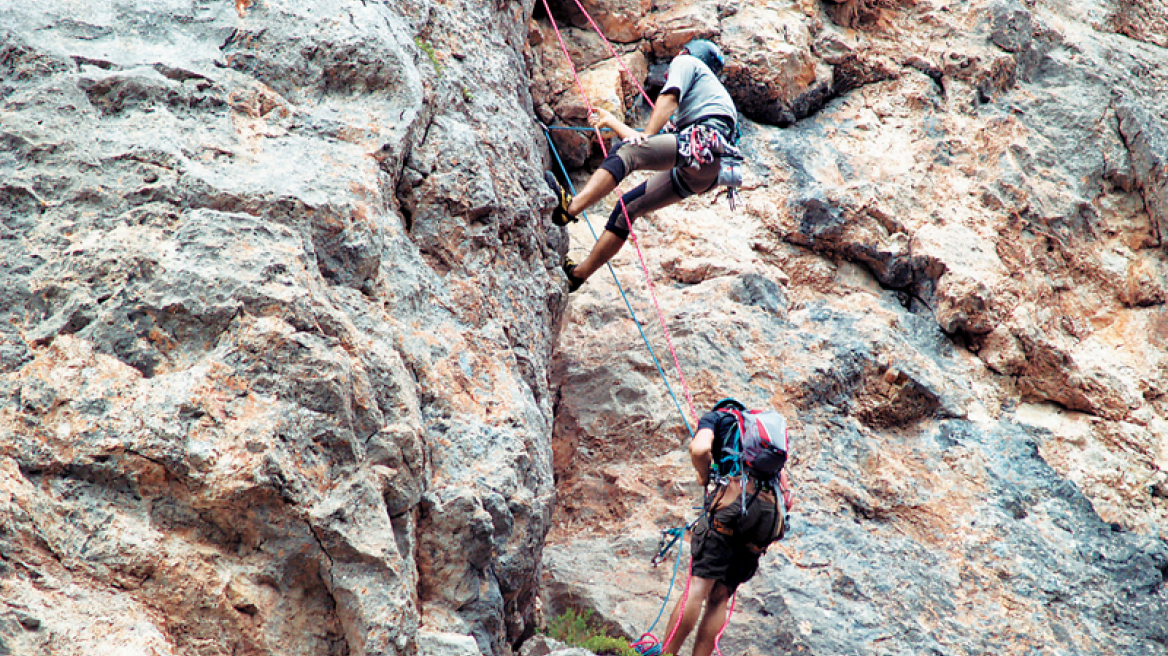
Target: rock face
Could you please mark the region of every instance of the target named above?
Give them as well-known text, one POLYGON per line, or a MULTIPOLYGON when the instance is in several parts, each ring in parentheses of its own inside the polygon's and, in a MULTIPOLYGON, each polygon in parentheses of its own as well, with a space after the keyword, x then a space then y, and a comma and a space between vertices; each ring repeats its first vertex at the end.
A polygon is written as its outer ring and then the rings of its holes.
MULTIPOLYGON (((653 623, 673 568, 648 568, 660 530, 690 521, 698 491, 684 446, 696 414, 729 394, 790 417, 797 502, 789 536, 766 554, 760 574, 742 589, 722 650, 739 654, 1073 654, 1150 656, 1168 653, 1168 218, 1165 10, 1152 0, 720 2, 407 2, 29 3, 5 7, 0 44, 0 626, 0 654, 349 655, 579 653, 530 636, 544 617, 575 605, 633 638, 653 623), (636 317, 631 319, 606 271, 567 301, 560 260, 592 245, 586 227, 552 228, 541 172, 553 162, 536 120, 580 126, 586 110, 547 16, 556 16, 591 102, 637 120, 647 109, 637 89, 691 38, 713 38, 729 53, 725 79, 743 113, 748 169, 739 212, 730 213, 721 190, 655 213, 636 227, 669 335, 663 333, 631 245, 613 263, 636 317), (624 65, 590 29, 579 7, 597 16, 624 65)), ((591 135, 556 132, 555 144, 578 178, 596 161, 591 135)))
POLYGON ((0 654, 327 654, 504 653, 531 630, 541 551, 552 509, 550 353, 564 300, 558 267, 564 237, 548 228, 541 170, 542 136, 534 124, 521 51, 531 5, 312 2, 289 5, 241 2, 77 5, 31 2, 5 8, 0 66, 0 295, 0 654))
MULTIPOLYGON (((1163 198, 1168 57, 1152 26, 1165 15, 1156 3, 849 2, 723 3, 682 22, 666 7, 645 23, 694 28, 726 49, 728 86, 747 118, 743 146, 750 158, 742 210, 731 215, 720 192, 656 212, 639 225, 639 237, 670 336, 663 334, 632 246, 613 263, 637 319, 631 320, 607 271, 573 296, 555 362, 560 394, 553 449, 560 501, 545 557, 544 609, 552 614, 567 606, 592 608, 616 630, 635 638, 650 626, 669 587, 672 567, 649 568, 659 530, 692 521, 700 494, 685 450, 690 394, 698 415, 724 395, 779 409, 791 419, 797 501, 790 535, 766 554, 759 576, 742 588, 722 652, 743 654, 1034 653, 1142 655, 1168 654, 1168 496, 1168 357, 1163 198), (642 342, 643 333, 664 369, 666 384, 642 342), (671 349, 676 349, 686 385, 673 370, 671 349)), ((650 67, 677 51, 663 32, 646 32, 650 67)), ((584 251, 593 237, 573 228, 573 250, 584 251)))

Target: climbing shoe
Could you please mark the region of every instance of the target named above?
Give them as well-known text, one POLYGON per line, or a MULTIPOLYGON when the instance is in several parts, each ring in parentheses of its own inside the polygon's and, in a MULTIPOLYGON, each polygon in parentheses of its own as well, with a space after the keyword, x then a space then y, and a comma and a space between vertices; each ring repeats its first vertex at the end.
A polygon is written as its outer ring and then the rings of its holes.
POLYGON ((554 224, 558 226, 565 226, 573 222, 577 221, 577 217, 570 215, 568 211, 572 201, 572 195, 567 192, 559 182, 555 175, 550 171, 545 171, 544 177, 546 182, 553 192, 556 198, 557 204, 553 211, 552 218, 554 224))
POLYGON ((574 275, 574 270, 578 264, 569 258, 567 258, 562 268, 569 281, 569 294, 576 291, 584 284, 585 279, 579 278, 574 275))

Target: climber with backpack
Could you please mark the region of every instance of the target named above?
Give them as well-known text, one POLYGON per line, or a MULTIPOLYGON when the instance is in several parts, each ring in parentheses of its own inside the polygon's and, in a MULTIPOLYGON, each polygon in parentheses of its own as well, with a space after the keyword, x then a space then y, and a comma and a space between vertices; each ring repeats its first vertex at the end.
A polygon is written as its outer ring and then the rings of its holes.
POLYGON ((557 199, 552 218, 556 225, 564 226, 576 220, 577 215, 609 194, 634 170, 652 170, 658 173, 622 196, 610 216, 604 231, 586 259, 578 264, 569 260, 563 265, 572 292, 619 251, 630 234, 630 223, 638 217, 691 196, 708 192, 720 184, 728 184, 733 188, 741 184, 741 155, 735 146, 738 134, 738 113, 731 97, 718 78, 723 68, 724 58, 719 48, 707 39, 689 41, 671 62, 665 83, 643 133, 626 125, 605 109, 596 109, 589 116, 589 123, 596 128, 613 130, 622 141, 613 149, 577 195, 572 197, 551 171, 545 171, 545 179, 557 199), (675 131, 666 130, 672 118, 676 125, 675 131))
POLYGON ((752 578, 766 549, 786 533, 786 513, 792 506, 792 492, 785 468, 788 447, 786 421, 775 411, 748 410, 736 400, 727 398, 721 401, 700 419, 697 432, 690 444, 691 461, 706 492, 704 512, 693 528, 691 544, 692 560, 688 592, 674 608, 669 621, 672 630, 663 647, 664 654, 678 654, 687 636, 696 624, 698 628, 693 651, 694 656, 710 656, 727 621, 727 604, 737 587, 752 578))

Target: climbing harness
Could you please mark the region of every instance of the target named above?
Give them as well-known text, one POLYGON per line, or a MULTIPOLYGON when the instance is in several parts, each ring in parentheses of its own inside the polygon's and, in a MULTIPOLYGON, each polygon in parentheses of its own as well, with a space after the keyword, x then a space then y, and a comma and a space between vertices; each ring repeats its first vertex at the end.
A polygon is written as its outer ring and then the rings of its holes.
POLYGON ((703 165, 713 162, 716 157, 725 153, 735 157, 742 158, 737 148, 731 146, 717 129, 703 123, 694 123, 680 130, 678 134, 678 150, 681 158, 690 162, 689 166, 696 169, 703 165))
POLYGON ((688 160, 693 169, 714 161, 716 157, 721 157, 719 172, 716 184, 727 188, 728 201, 731 211, 736 211, 738 198, 738 189, 742 184, 742 166, 745 160, 740 150, 729 142, 718 130, 704 123, 694 123, 678 131, 678 145, 679 157, 684 161, 688 160))
POLYGON ((678 147, 679 161, 695 168, 711 163, 716 156, 720 157, 718 177, 715 184, 726 188, 728 201, 731 212, 736 211, 739 197, 738 188, 742 187, 742 168, 746 159, 737 145, 741 135, 741 127, 735 123, 733 134, 729 138, 716 128, 711 126, 708 120, 689 125, 679 130, 671 121, 663 128, 662 133, 674 133, 678 135, 678 147))

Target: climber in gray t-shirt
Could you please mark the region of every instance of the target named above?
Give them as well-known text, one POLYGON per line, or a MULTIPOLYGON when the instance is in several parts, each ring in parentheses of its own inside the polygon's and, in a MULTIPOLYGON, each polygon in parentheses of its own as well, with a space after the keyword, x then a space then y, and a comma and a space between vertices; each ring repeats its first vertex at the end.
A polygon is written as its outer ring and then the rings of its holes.
POLYGON ((681 129, 706 117, 723 117, 732 125, 737 119, 737 112, 732 98, 711 69, 695 56, 682 55, 675 58, 671 63, 662 93, 673 93, 679 97, 679 105, 674 114, 674 124, 681 129))
POLYGON ((606 110, 597 109, 588 117, 591 126, 612 129, 623 141, 605 160, 576 197, 569 195, 551 171, 545 172, 545 179, 556 195, 557 205, 552 216, 554 224, 563 225, 575 221, 578 214, 609 194, 633 170, 654 170, 658 173, 622 196, 610 216, 605 230, 585 260, 578 264, 568 260, 564 267, 572 292, 621 249, 629 234, 629 222, 649 212, 673 204, 686 197, 707 192, 717 186, 723 148, 733 142, 739 116, 732 99, 718 79, 723 63, 722 53, 712 42, 700 39, 689 42, 671 63, 666 81, 643 134, 626 125, 606 110), (672 116, 679 132, 661 134, 672 116))

